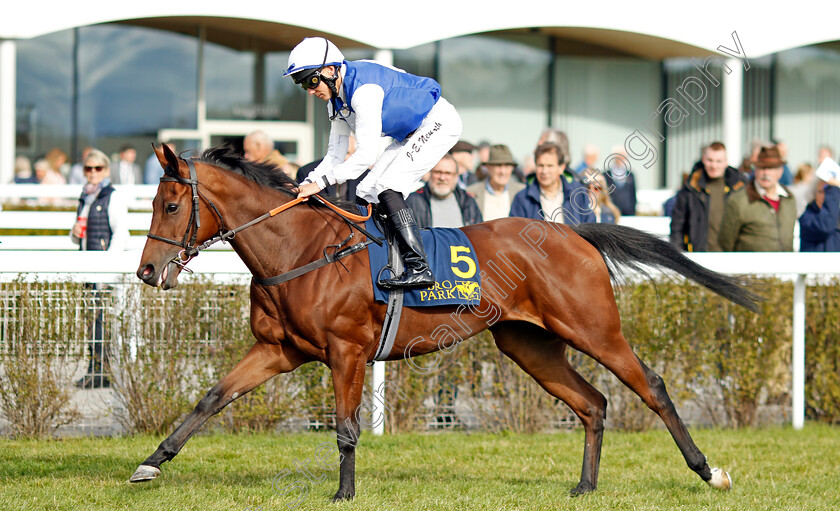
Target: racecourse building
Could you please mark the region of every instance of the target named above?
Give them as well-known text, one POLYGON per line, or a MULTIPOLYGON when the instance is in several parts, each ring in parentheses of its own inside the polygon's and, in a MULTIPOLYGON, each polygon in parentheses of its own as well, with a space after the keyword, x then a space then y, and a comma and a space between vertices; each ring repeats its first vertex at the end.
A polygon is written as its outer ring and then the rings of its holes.
POLYGON ((814 164, 818 145, 840 146, 840 32, 818 2, 803 1, 788 12, 756 13, 753 8, 715 0, 677 11, 657 2, 575 4, 526 0, 497 10, 485 3, 431 1, 394 6, 363 0, 335 8, 301 3, 257 2, 145 2, 130 4, 84 2, 48 9, 37 3, 17 5, 0 20, 0 184, 10 182, 15 154, 35 158, 58 146, 75 162, 84 146, 96 146, 111 154, 128 142, 138 149, 140 165, 151 152, 150 143, 169 140, 180 150, 240 141, 244 135, 258 128, 268 132, 289 158, 303 165, 324 153, 328 127, 323 105, 282 76, 290 49, 305 36, 324 35, 337 44, 349 59, 373 58, 438 80, 463 119, 465 140, 508 144, 519 161, 530 155, 542 130, 549 126, 566 131, 570 138, 573 163, 579 162, 585 144, 597 144, 603 161, 617 146, 629 153, 640 188, 675 188, 706 142, 724 140, 736 165, 754 139, 787 141, 791 166, 807 161, 814 164))

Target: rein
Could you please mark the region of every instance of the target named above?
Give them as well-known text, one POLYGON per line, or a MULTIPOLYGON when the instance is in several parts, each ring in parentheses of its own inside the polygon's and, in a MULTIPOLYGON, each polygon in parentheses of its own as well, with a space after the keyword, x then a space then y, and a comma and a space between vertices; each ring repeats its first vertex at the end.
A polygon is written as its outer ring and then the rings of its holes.
MULTIPOLYGON (((188 273, 193 273, 186 265, 202 251, 220 241, 225 242, 236 237, 237 233, 308 200, 308 197, 301 198, 297 197, 233 229, 226 229, 223 218, 217 207, 197 189, 199 184, 194 164, 191 159, 186 159, 190 174, 190 179, 177 178, 165 175, 160 178, 160 182, 173 182, 190 185, 192 193, 192 207, 186 231, 181 242, 147 232, 148 238, 181 247, 183 249, 168 263, 173 263, 188 273), (200 228, 199 198, 204 199, 219 219, 220 232, 199 245, 194 245, 200 228)), ((265 286, 277 285, 334 262, 366 248, 369 243, 376 243, 382 246, 382 241, 353 222, 366 222, 371 217, 372 207, 368 203, 366 216, 358 215, 347 212, 316 194, 312 196, 339 216, 351 227, 351 233, 345 240, 336 245, 329 245, 324 250, 324 258, 317 260, 285 273, 265 279, 253 276, 255 283, 265 286), (367 236, 369 240, 341 249, 353 236, 352 228, 355 228, 367 236), (336 247, 332 254, 327 253, 328 247, 336 247)), ((293 191, 281 190, 293 194, 293 191)))

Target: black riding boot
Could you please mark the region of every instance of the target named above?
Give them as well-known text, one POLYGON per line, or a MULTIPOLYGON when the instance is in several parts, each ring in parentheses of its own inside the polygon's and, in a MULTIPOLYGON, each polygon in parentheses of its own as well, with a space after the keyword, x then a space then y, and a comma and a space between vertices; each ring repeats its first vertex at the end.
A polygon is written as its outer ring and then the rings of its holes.
POLYGON ((380 199, 388 217, 395 229, 401 258, 404 266, 404 271, 402 275, 379 281, 380 286, 386 289, 424 287, 428 287, 434 284, 435 280, 427 262, 419 230, 411 210, 406 206, 401 194, 387 191, 380 194, 380 199), (403 206, 396 210, 390 209, 395 206, 403 206))

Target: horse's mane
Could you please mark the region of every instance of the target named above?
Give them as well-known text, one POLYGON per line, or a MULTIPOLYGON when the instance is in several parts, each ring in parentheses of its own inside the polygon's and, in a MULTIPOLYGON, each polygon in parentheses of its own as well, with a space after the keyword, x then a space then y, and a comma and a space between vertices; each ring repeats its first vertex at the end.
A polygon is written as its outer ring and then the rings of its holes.
MULTIPOLYGON (((236 173, 260 185, 282 191, 293 196, 296 194, 291 190, 299 185, 297 181, 285 174, 281 168, 271 162, 254 162, 248 160, 238 154, 230 145, 225 145, 217 147, 212 147, 204 150, 196 157, 196 161, 212 164, 227 171, 236 173)), ((319 194, 326 200, 335 205, 350 212, 357 212, 354 202, 342 200, 334 196, 319 194)), ((164 170, 166 174, 178 178, 170 168, 164 170)), ((318 206, 325 207, 316 201, 310 201, 309 203, 318 206)))

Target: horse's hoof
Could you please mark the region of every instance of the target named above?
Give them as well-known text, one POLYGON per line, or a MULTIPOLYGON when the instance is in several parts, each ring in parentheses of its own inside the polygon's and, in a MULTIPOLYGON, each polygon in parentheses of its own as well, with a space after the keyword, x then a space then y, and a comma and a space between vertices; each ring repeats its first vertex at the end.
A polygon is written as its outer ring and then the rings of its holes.
POLYGON ((354 499, 356 493, 352 492, 348 492, 339 490, 334 496, 332 500, 333 502, 337 502, 354 499))
POLYGON ((159 468, 148 465, 140 465, 131 477, 129 481, 133 483, 154 480, 157 476, 161 474, 161 470, 159 468))
POLYGON ((580 482, 575 488, 571 490, 570 495, 572 497, 576 497, 581 496, 587 493, 589 493, 595 490, 595 487, 588 483, 580 482))
POLYGON ((731 477, 729 473, 719 468, 711 468, 711 477, 709 481, 707 481, 710 486, 716 489, 724 491, 731 490, 733 485, 731 477))

